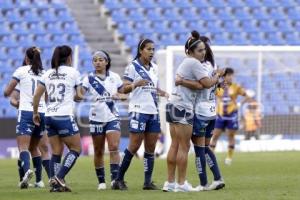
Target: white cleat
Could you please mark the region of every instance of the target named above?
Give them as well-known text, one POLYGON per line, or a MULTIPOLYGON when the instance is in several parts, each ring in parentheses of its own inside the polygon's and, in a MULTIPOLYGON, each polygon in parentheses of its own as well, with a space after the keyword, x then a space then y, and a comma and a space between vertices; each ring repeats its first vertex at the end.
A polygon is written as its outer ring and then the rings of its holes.
POLYGON ((194 192, 198 191, 194 188, 193 187, 191 184, 186 181, 185 180, 184 184, 180 185, 181 184, 176 184, 176 187, 175 192, 194 192))
POLYGON ((198 185, 199 186, 195 187, 195 190, 200 192, 201 191, 209 191, 209 185, 207 184, 206 186, 198 185))
POLYGON ((230 158, 226 158, 225 160, 225 164, 229 166, 232 164, 232 159, 230 158))
POLYGON ((225 183, 223 179, 221 178, 220 180, 214 181, 213 181, 211 185, 209 185, 208 189, 211 190, 217 190, 221 189, 225 187, 225 183))
POLYGON ((166 181, 163 186, 162 191, 165 192, 175 192, 176 184, 175 182, 171 183, 170 183, 167 181, 166 181))
POLYGON ((100 183, 98 186, 98 190, 106 190, 106 184, 104 183, 100 183))
POLYGON ((40 181, 35 183, 34 186, 36 188, 44 188, 45 186, 44 182, 42 180, 40 181))
POLYGON ((28 188, 28 186, 29 182, 34 175, 34 173, 30 168, 25 174, 22 181, 20 182, 20 186, 21 190, 23 188, 28 188))

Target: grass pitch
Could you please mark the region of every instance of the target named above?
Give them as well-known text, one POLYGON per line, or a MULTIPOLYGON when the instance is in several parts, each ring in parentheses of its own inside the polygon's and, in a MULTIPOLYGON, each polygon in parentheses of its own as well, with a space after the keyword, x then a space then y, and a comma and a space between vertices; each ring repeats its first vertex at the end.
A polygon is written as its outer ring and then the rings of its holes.
MULTIPOLYGON (((92 157, 80 157, 73 169, 67 177, 67 182, 74 192, 70 193, 50 193, 48 187, 42 189, 30 188, 26 190, 20 190, 17 186, 18 180, 16 160, 0 160, 1 171, 0 174, 0 200, 92 200, 107 199, 120 200, 124 199, 128 200, 135 199, 142 200, 146 199, 157 200, 175 199, 220 200, 262 200, 267 199, 271 200, 300 199, 300 152, 274 152, 270 153, 235 153, 232 166, 225 166, 224 163, 225 154, 217 154, 218 159, 222 174, 226 183, 225 189, 218 191, 183 193, 165 193, 161 191, 142 191, 143 179, 143 160, 134 159, 125 177, 129 190, 127 191, 114 191, 109 189, 105 191, 97 191, 97 182, 94 170, 92 157)), ((166 179, 166 160, 157 159, 155 163, 154 175, 153 179, 157 185, 161 187, 166 179)), ((189 162, 188 177, 189 182, 195 186, 199 184, 198 178, 194 164, 194 157, 190 156, 189 162)), ((108 187, 110 182, 108 160, 106 160, 106 180, 108 187)), ((210 182, 212 178, 209 168, 207 169, 210 182)), ((46 177, 43 182, 47 183, 46 177)))

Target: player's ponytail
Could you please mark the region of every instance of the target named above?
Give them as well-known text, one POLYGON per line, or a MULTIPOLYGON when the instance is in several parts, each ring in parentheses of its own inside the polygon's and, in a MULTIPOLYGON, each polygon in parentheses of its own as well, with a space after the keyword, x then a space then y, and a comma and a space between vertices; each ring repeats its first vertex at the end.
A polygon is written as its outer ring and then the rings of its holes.
POLYGON ((69 46, 65 45, 61 46, 57 46, 54 51, 52 57, 51 64, 51 68, 56 70, 57 73, 59 66, 64 65, 68 65, 68 59, 72 54, 72 50, 69 46))
POLYGON ((146 44, 150 43, 154 43, 152 40, 148 39, 141 39, 138 44, 137 51, 137 53, 134 59, 136 60, 136 59, 140 58, 141 54, 140 55, 140 50, 143 50, 145 48, 146 44))
POLYGON ((209 61, 212 65, 213 66, 215 65, 214 56, 214 55, 210 47, 210 39, 208 37, 204 36, 200 36, 200 39, 203 43, 204 41, 206 52, 204 60, 207 61, 209 61))
POLYGON ((40 52, 39 48, 35 47, 31 47, 26 50, 26 56, 23 62, 23 64, 24 66, 29 64, 30 66, 31 64, 31 69, 34 74, 37 75, 43 70, 42 61, 41 62, 40 52), (27 57, 28 61, 26 63, 26 59, 27 57))

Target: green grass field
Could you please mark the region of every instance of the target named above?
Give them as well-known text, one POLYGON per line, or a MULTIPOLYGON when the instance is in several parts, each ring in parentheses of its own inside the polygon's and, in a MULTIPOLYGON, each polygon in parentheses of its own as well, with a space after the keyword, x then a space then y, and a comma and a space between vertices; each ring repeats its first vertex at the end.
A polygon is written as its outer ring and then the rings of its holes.
MULTIPOLYGON (((226 186, 224 190, 217 191, 185 193, 165 193, 161 191, 142 191, 143 177, 143 161, 134 159, 132 164, 126 176, 129 189, 128 191, 113 191, 109 189, 105 191, 96 191, 97 183, 91 157, 83 157, 79 158, 75 166, 68 176, 67 181, 73 190, 73 193, 50 193, 49 188, 41 189, 30 188, 27 190, 20 190, 17 186, 18 179, 16 165, 16 160, 0 160, 1 171, 0 182, 0 199, 3 200, 49 200, 77 200, 112 199, 116 200, 127 199, 149 199, 153 200, 168 199, 194 199, 205 200, 203 199, 218 200, 239 200, 250 199, 261 200, 268 199, 272 200, 283 199, 300 199, 300 152, 275 152, 271 153, 236 153, 234 159, 232 166, 226 166, 222 163, 226 154, 217 154, 223 176, 226 182, 226 186)), ((161 187, 166 178, 166 160, 156 160, 154 172, 154 181, 161 187)), ((195 169, 193 156, 191 156, 189 161, 188 180, 195 186, 199 184, 197 175, 195 169)), ((108 164, 106 170, 107 183, 110 182, 108 164)), ((208 168, 209 177, 211 181, 211 174, 208 168)))

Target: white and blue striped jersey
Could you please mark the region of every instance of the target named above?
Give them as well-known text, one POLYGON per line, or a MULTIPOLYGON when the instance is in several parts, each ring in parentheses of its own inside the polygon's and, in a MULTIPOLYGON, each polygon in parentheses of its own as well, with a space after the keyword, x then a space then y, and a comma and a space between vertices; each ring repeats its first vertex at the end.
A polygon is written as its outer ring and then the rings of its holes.
MULTIPOLYGON (((37 75, 34 74, 31 69, 31 65, 27 65, 25 66, 19 67, 13 74, 13 79, 17 80, 18 82, 18 89, 20 93, 20 95, 19 110, 28 111, 33 111, 33 98, 36 86, 37 86, 38 81, 40 81, 45 71, 43 70, 37 75)), ((44 113, 45 111, 45 105, 44 94, 39 105, 39 112, 44 113)))
MULTIPOLYGON (((212 117, 216 116, 216 97, 215 95, 216 85, 215 85, 210 88, 206 89, 206 88, 199 90, 197 92, 195 107, 195 112, 198 116, 199 115, 206 117, 212 117)), ((202 64, 203 72, 205 75, 205 77, 212 78, 214 74, 214 70, 218 69, 217 68, 216 66, 213 67, 211 63, 207 61, 203 63, 202 64)))
POLYGON ((136 87, 131 93, 129 97, 130 98, 129 103, 129 112, 134 112, 148 114, 158 114, 157 99, 158 76, 158 69, 157 65, 151 62, 150 64, 150 68, 147 70, 138 60, 134 60, 131 64, 127 66, 123 78, 132 82, 135 82, 142 79, 146 79, 150 82, 147 85, 139 87, 136 87))
POLYGON ((109 122, 118 119, 118 113, 113 101, 112 96, 117 93, 120 88, 122 87, 123 83, 119 75, 111 71, 108 71, 105 79, 102 79, 96 75, 92 72, 87 75, 83 80, 82 85, 88 92, 91 101, 91 105, 89 113, 89 120, 93 121, 102 122, 109 122))
POLYGON ((78 71, 74 68, 69 66, 59 66, 57 73, 55 69, 51 69, 47 70, 40 81, 40 84, 42 84, 46 87, 47 95, 48 93, 48 98, 46 106, 46 111, 45 116, 58 116, 73 115, 75 88, 81 84, 80 75, 78 71))

